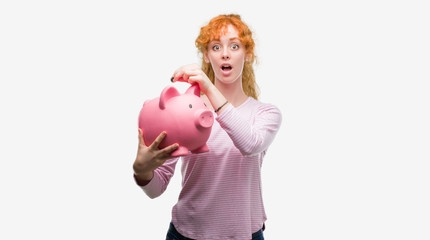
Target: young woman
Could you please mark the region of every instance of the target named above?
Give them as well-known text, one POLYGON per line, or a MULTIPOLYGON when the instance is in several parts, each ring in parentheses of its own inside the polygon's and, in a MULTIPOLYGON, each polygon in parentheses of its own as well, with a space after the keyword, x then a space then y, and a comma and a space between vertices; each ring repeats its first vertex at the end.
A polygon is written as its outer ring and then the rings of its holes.
MULTIPOLYGON (((261 168, 264 156, 280 127, 281 121, 281 112, 273 105, 259 102, 253 68, 255 59, 252 33, 239 15, 218 15, 202 28, 196 42, 196 46, 202 54, 202 67, 194 64, 183 66, 174 72, 171 80, 198 83, 203 93, 202 97, 208 107, 214 110, 216 118, 207 144, 210 150, 208 153, 192 154, 182 157, 182 189, 177 203, 172 210, 172 218, 166 239, 264 239, 263 233, 266 217, 262 200, 261 177, 261 168)), ((154 198, 162 194, 174 173, 176 164, 179 158, 171 158, 170 153, 177 149, 178 145, 174 144, 163 149, 157 148, 167 133, 162 132, 152 144, 145 145, 142 132, 139 128, 139 143, 137 156, 133 166, 136 183, 140 186, 149 197, 154 198)))

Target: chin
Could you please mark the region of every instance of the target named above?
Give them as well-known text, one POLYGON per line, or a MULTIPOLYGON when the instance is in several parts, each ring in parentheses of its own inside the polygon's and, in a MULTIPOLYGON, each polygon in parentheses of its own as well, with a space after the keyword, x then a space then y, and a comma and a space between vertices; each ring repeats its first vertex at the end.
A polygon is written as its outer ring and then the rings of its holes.
POLYGON ((230 84, 234 83, 239 80, 241 79, 241 75, 237 76, 238 75, 234 76, 230 76, 226 77, 222 76, 220 77, 216 75, 215 74, 215 78, 220 82, 224 84, 230 84))

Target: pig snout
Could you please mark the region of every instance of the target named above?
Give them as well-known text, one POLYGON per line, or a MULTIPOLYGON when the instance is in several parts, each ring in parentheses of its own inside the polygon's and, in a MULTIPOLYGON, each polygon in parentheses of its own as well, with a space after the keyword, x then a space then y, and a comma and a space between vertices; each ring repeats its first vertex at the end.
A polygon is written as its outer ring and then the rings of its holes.
POLYGON ((207 109, 200 109, 195 112, 195 123, 197 127, 209 128, 213 125, 214 119, 213 115, 211 111, 207 109))

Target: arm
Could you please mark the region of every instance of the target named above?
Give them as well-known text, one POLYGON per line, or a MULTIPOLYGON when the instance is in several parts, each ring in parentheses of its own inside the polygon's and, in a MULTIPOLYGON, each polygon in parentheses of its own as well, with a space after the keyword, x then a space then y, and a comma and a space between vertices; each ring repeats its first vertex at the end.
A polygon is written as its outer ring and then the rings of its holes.
POLYGON ((143 183, 146 185, 141 185, 139 181, 138 176, 134 175, 136 182, 148 196, 152 199, 157 197, 161 195, 166 189, 170 181, 174 174, 176 164, 180 157, 168 160, 161 166, 152 172, 152 176, 150 180, 143 183))
POLYGON ((266 104, 259 104, 254 122, 249 122, 249 119, 244 119, 235 109, 232 104, 226 103, 226 99, 221 92, 217 89, 203 72, 198 65, 192 64, 181 67, 175 71, 171 81, 183 81, 191 83, 191 84, 196 82, 199 84, 200 88, 207 96, 214 109, 219 109, 217 119, 221 126, 229 135, 236 147, 246 156, 257 154, 267 149, 275 137, 277 132, 279 129, 282 119, 280 111, 272 105, 266 104))
POLYGON ((222 128, 225 130, 232 140, 234 144, 241 152, 245 156, 251 156, 260 153, 268 148, 273 141, 280 127, 282 120, 282 115, 278 108, 272 105, 265 104, 258 107, 255 116, 255 121, 252 122, 248 119, 246 119, 237 112, 235 108, 231 105, 225 108, 224 112, 216 118, 222 128))
POLYGON ((139 129, 139 142, 137 156, 133 166, 135 181, 145 192, 150 198, 155 198, 162 194, 165 190, 173 174, 177 160, 177 158, 167 162, 166 161, 173 158, 169 155, 178 148, 178 144, 174 144, 159 150, 159 145, 166 135, 163 131, 154 141, 151 145, 147 146, 144 142, 143 133, 141 129, 139 129))

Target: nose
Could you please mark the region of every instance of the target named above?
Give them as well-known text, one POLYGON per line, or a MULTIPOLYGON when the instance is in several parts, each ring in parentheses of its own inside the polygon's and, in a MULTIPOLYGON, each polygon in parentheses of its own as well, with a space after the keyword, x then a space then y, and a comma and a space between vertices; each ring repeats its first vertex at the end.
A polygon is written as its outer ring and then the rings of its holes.
POLYGON ((224 48, 223 52, 222 53, 222 58, 223 60, 227 60, 230 59, 230 53, 228 48, 224 48))
POLYGON ((197 127, 208 128, 212 127, 214 120, 213 114, 210 110, 206 109, 199 109, 201 110, 197 110, 195 114, 195 123, 197 127))

